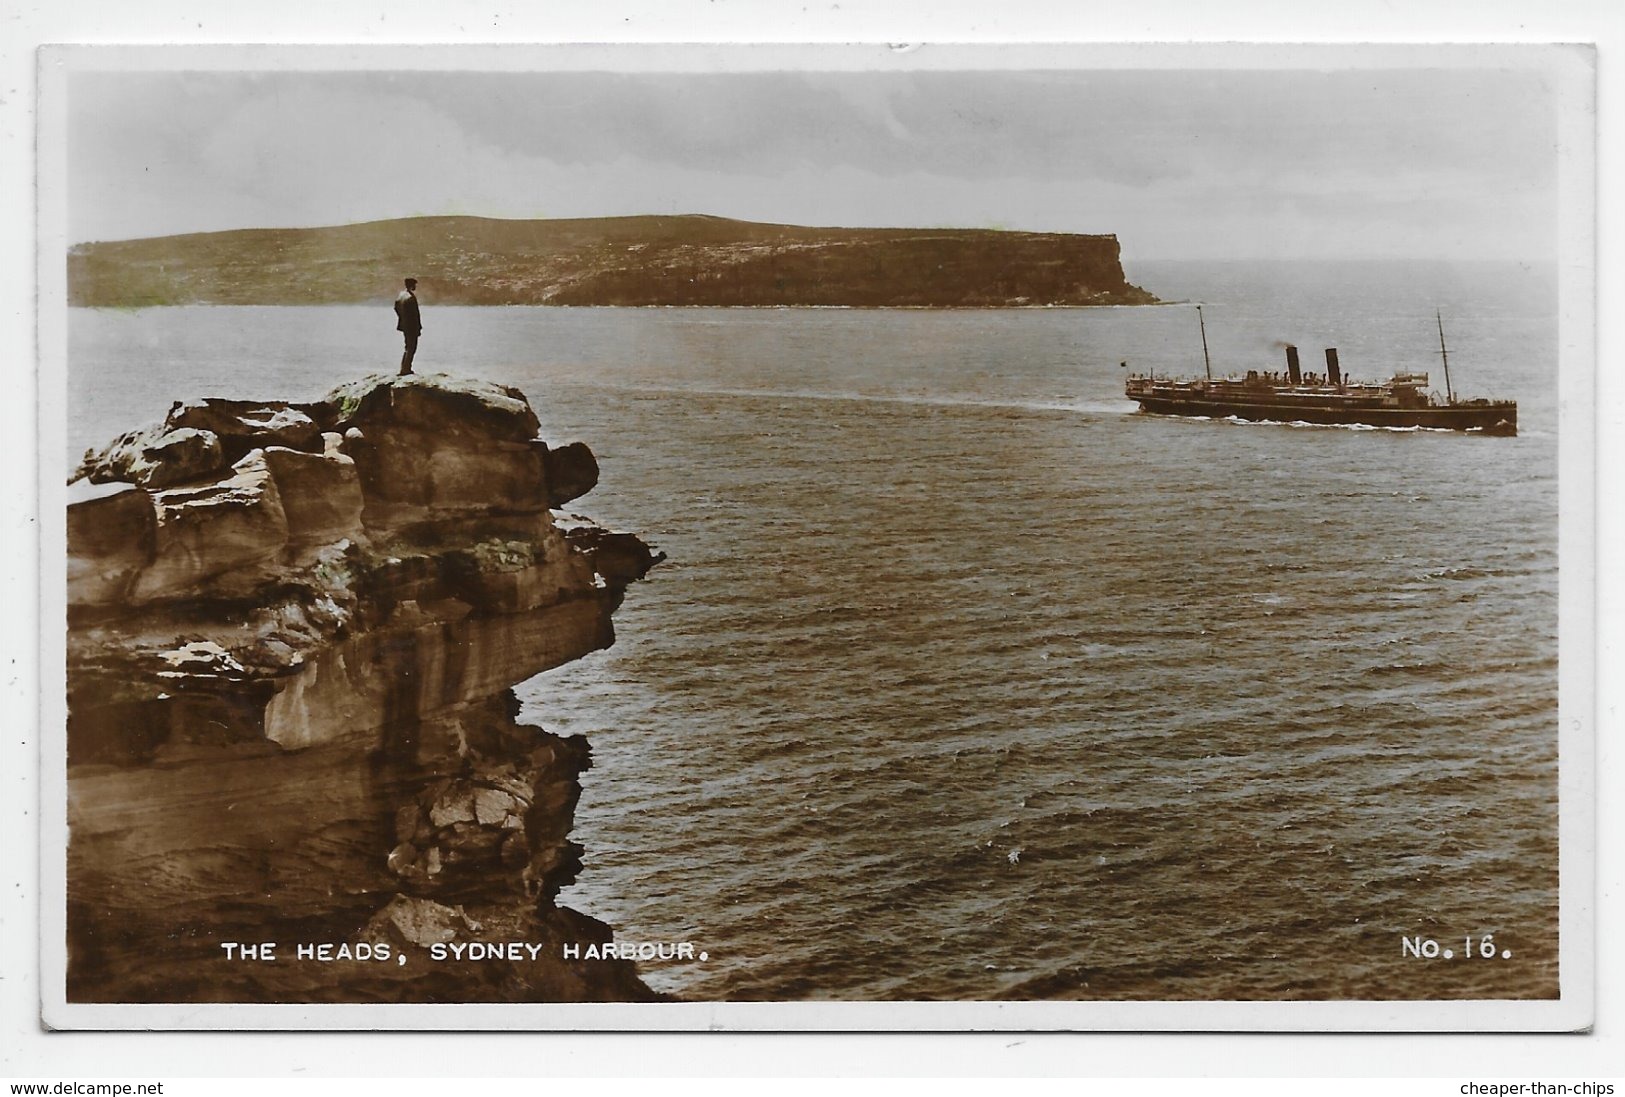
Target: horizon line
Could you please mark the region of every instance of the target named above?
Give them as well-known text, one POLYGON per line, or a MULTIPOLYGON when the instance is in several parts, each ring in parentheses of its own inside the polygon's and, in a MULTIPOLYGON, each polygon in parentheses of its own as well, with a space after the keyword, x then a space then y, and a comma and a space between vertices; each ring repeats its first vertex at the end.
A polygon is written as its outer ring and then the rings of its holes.
POLYGON ((228 228, 199 229, 125 237, 81 240, 68 244, 68 250, 101 245, 136 243, 238 233, 315 232, 410 222, 460 220, 522 224, 677 219, 722 221, 746 226, 839 231, 906 231, 983 232, 1034 235, 1109 238, 1118 240, 1123 265, 1138 262, 1274 262, 1512 264, 1540 267, 1556 267, 1559 259, 1512 255, 1467 257, 1451 254, 1340 255, 1262 253, 1215 255, 1135 254, 1115 232, 1090 232, 1074 230, 1018 228, 1000 225, 903 224, 834 225, 751 219, 707 212, 689 211, 680 213, 649 213, 556 217, 527 217, 469 213, 413 214, 325 224, 237 226, 228 228))

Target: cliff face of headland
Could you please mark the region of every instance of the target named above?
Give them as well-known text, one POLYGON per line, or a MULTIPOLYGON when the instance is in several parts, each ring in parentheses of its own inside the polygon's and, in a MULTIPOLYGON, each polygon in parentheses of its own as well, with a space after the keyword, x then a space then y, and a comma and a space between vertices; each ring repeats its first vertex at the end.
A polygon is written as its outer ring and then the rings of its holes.
POLYGON ((365 378, 311 404, 176 403, 162 424, 125 435, 86 459, 68 493, 69 1001, 353 1002, 651 1000, 628 961, 571 958, 611 939, 608 926, 554 903, 580 867, 581 849, 568 838, 589 746, 518 722, 513 684, 614 642, 611 618, 627 587, 657 562, 641 540, 556 511, 597 483, 597 462, 583 444, 550 449, 523 394, 515 389, 443 376, 365 378), (435 960, 433 946, 476 942, 504 947, 500 958, 435 960), (221 945, 276 943, 275 960, 232 958, 221 945))
POLYGON ((461 217, 403 219, 329 228, 244 230, 78 245, 69 254, 69 294, 72 305, 108 307, 202 304, 277 305, 356 304, 391 300, 404 276, 417 276, 424 300, 439 305, 518 305, 968 307, 1152 304, 1157 298, 1125 280, 1116 236, 950 229, 840 229, 751 223, 698 215, 516 221, 461 217))

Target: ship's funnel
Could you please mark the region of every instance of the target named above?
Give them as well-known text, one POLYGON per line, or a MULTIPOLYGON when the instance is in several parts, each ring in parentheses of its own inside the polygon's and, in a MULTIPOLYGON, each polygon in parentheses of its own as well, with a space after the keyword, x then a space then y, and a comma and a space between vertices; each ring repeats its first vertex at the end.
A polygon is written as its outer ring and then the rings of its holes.
POLYGON ((1296 346, 1288 345, 1285 349, 1290 384, 1295 385, 1301 384, 1301 372, 1298 352, 1296 346))
POLYGON ((1325 354, 1327 365, 1327 372, 1329 383, 1335 386, 1343 384, 1336 348, 1325 348, 1325 354))

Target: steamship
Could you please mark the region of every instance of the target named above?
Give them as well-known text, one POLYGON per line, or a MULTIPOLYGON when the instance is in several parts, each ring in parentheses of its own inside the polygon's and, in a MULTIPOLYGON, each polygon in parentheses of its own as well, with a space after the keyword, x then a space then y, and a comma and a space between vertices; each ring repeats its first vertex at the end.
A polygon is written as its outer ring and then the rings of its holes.
POLYGON ((1148 413, 1185 416, 1318 424, 1449 429, 1507 436, 1517 434, 1517 405, 1513 400, 1457 399, 1449 381, 1449 365, 1441 319, 1439 329, 1447 392, 1443 399, 1428 389, 1428 373, 1398 372, 1386 382, 1353 382, 1342 374, 1336 348, 1325 349, 1326 371, 1323 375, 1303 371, 1296 346, 1286 346, 1285 372, 1248 371, 1244 378, 1213 378, 1199 306, 1206 377, 1195 379, 1175 379, 1129 374, 1125 394, 1148 413))

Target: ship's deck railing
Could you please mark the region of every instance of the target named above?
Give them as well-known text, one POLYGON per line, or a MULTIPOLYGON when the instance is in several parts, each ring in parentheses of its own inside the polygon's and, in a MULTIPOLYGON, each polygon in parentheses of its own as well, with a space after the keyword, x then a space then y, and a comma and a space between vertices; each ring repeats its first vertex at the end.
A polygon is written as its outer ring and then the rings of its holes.
POLYGON ((1171 388, 1199 390, 1211 387, 1263 387, 1272 388, 1283 394, 1298 392, 1306 394, 1320 394, 1328 390, 1381 392, 1393 388, 1425 387, 1430 382, 1428 373, 1395 373, 1389 381, 1358 381, 1346 379, 1340 384, 1335 385, 1323 378, 1312 382, 1301 382, 1295 385, 1278 375, 1268 375, 1251 380, 1231 374, 1210 379, 1202 378, 1158 376, 1140 373, 1129 373, 1124 380, 1142 385, 1166 386, 1171 388))
POLYGON ((1327 383, 1302 383, 1295 385, 1282 381, 1249 382, 1238 378, 1215 378, 1211 381, 1200 378, 1153 378, 1142 375, 1130 375, 1126 381, 1138 388, 1153 387, 1184 391, 1227 390, 1233 389, 1252 390, 1267 389, 1281 395, 1321 396, 1331 392, 1378 395, 1387 392, 1391 386, 1382 382, 1349 382, 1339 385, 1327 383))

